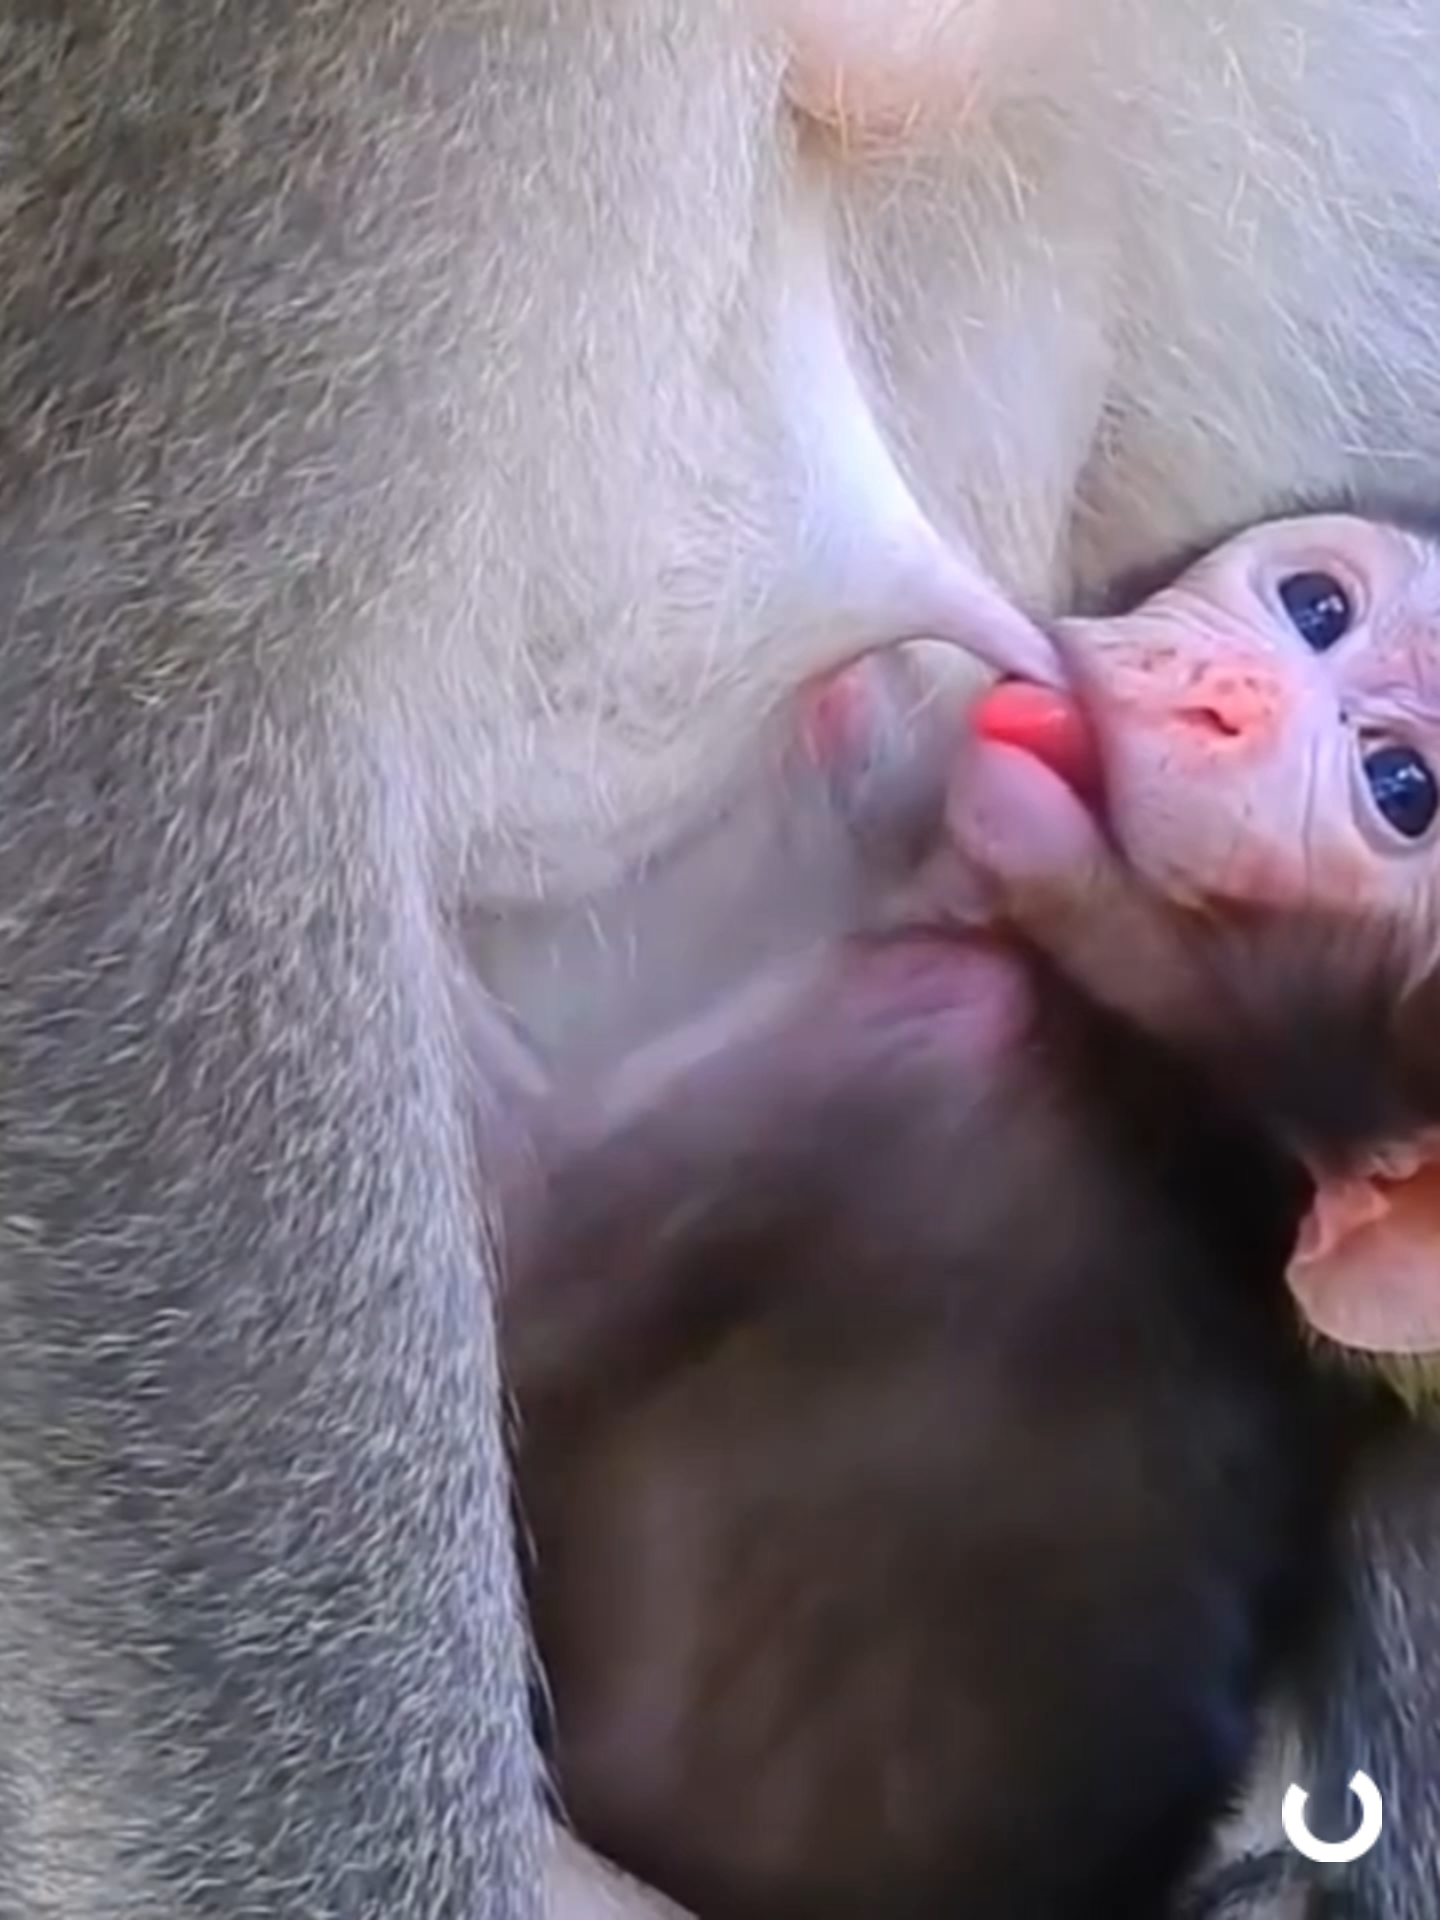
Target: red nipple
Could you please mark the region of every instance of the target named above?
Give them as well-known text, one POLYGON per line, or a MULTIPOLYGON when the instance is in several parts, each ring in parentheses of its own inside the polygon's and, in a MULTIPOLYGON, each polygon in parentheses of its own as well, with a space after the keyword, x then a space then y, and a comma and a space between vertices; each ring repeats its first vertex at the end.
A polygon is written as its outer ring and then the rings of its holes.
POLYGON ((1065 691, 1019 681, 1001 681, 981 695, 970 710, 970 724, 976 737, 1023 750, 1045 765, 1082 797, 1095 797, 1101 785, 1101 769, 1094 735, 1079 705, 1065 691))

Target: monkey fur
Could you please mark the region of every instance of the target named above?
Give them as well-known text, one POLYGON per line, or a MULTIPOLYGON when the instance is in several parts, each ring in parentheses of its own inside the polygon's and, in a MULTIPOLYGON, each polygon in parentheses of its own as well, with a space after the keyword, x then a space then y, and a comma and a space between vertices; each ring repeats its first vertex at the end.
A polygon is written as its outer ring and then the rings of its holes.
POLYGON ((1104 0, 1083 10, 979 0, 949 11, 932 60, 913 19, 852 114, 836 77, 877 41, 862 17, 827 52, 823 11, 701 0, 50 1, 1 4, 0 909, 0 1685, 0 1910, 98 1920, 283 1911, 407 1920, 529 1920, 540 1909, 543 1830, 491 1317, 497 1246, 477 1233, 463 1036, 497 1030, 481 1082, 487 1125, 513 1119, 497 995, 529 1026, 527 971, 461 942, 462 918, 573 942, 567 990, 583 993, 594 902, 724 817, 772 716, 802 681, 869 645, 963 624, 924 583, 938 529, 1041 611, 1127 562, 1306 484, 1404 474, 1440 455, 1440 225, 1429 112, 1440 27, 1418 0, 1104 0))

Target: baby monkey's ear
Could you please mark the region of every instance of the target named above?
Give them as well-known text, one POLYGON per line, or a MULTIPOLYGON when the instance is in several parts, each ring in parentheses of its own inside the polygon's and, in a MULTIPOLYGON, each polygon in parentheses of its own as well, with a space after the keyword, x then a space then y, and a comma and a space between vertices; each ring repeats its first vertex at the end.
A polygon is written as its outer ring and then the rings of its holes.
POLYGON ((1409 1355, 1440 1352, 1440 1133, 1429 1132, 1404 1145, 1375 1154, 1368 1164, 1345 1174, 1317 1173, 1315 1195, 1287 1273, 1291 1290, 1306 1320, 1321 1334, 1343 1347, 1379 1354, 1409 1355))

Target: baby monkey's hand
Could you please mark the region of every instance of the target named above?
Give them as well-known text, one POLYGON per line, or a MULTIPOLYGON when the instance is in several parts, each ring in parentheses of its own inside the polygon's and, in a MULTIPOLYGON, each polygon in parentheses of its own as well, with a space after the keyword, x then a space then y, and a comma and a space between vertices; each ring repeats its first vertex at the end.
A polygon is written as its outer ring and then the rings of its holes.
POLYGON ((986 684, 985 670, 953 647, 918 640, 871 655, 812 685, 801 698, 797 730, 799 753, 824 781, 829 801, 869 875, 881 884, 867 898, 866 924, 872 928, 927 923, 973 925, 987 918, 982 898, 953 838, 948 821, 949 796, 957 753, 967 738, 966 715, 986 684))

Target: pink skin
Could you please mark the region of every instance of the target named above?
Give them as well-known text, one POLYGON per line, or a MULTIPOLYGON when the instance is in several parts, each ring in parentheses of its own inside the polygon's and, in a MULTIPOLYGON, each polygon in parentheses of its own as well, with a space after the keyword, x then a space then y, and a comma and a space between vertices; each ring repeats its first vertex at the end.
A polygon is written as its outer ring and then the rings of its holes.
MULTIPOLYGON (((1198 914, 1314 912, 1399 927, 1421 971, 1440 955, 1440 830, 1408 842, 1379 814, 1361 773, 1362 745, 1383 741, 1411 744, 1440 771, 1440 552, 1418 537, 1338 514, 1264 524, 1225 544, 1134 611, 1116 619, 1059 621, 1052 635, 1062 674, 1094 737, 1104 801, 1090 805, 1032 751, 971 735, 939 776, 948 782, 949 859, 986 887, 993 915, 1019 923, 1065 961, 1070 938, 1082 938, 1096 970, 1109 950, 1105 997, 1154 987, 1155 969, 1135 966, 1136 940, 1183 974, 1183 927, 1198 914), (1278 596, 1283 580, 1307 572, 1330 575, 1345 591, 1354 615, 1342 639, 1318 654, 1298 635, 1278 596)), ((812 689, 802 723, 817 759, 837 766, 879 731, 890 682, 879 655, 812 689)))
POLYGON ((866 725, 865 693, 853 668, 819 682, 803 696, 800 705, 799 733, 802 746, 815 763, 823 767, 835 764, 855 752, 866 725))
POLYGON ((958 845, 1011 906, 1050 896, 1074 913, 1084 890, 1099 885, 1103 897, 1123 882, 1105 874, 1117 854, 1150 895, 1181 909, 1323 909, 1439 924, 1440 864, 1433 838, 1407 844, 1378 815, 1359 772, 1361 738, 1410 743, 1440 769, 1440 562, 1421 540, 1356 518, 1329 516, 1267 524, 1230 542, 1134 612, 1117 619, 1061 621, 1053 634, 1072 688, 1094 732, 1106 790, 1104 824, 1035 756, 988 740, 968 744, 954 771, 948 817, 958 845), (1311 653, 1284 613, 1275 591, 1287 575, 1327 572, 1344 586, 1357 615, 1348 634, 1324 654, 1311 653))
POLYGON ((1053 0, 902 0, 757 0, 757 16, 777 35, 789 56, 785 87, 793 105, 822 123, 842 129, 847 136, 896 136, 930 115, 951 123, 1015 71, 1052 57, 1058 37, 1071 30, 1073 10, 1053 0))
MULTIPOLYGON (((1060 621, 1052 636, 1062 672, 1093 733, 1104 788, 1103 817, 1032 751, 972 737, 948 767, 949 866, 923 875, 904 903, 972 923, 997 916, 1022 926, 1117 1010, 1168 1031, 1204 997, 1190 950, 1193 913, 1318 911, 1399 927, 1421 970, 1440 957, 1440 856, 1435 835, 1407 843, 1379 815, 1360 775, 1361 739, 1407 741, 1440 770, 1440 558, 1419 538, 1349 516, 1323 516, 1265 524, 1224 545, 1133 612, 1116 619, 1060 621), (1344 587, 1356 614, 1350 631, 1326 653, 1313 653, 1293 628, 1276 594, 1281 580, 1302 572, 1326 572, 1344 587)), ((819 760, 837 763, 877 724, 878 658, 815 688, 809 740, 819 760)))
MULTIPOLYGON (((1060 674, 1092 731, 1104 794, 1097 810, 1033 751, 976 736, 942 769, 953 862, 984 883, 994 912, 1032 930, 1043 943, 1086 921, 1091 945, 1102 936, 1097 917, 1113 924, 1119 959, 1130 955, 1142 920, 1156 948, 1170 943, 1160 924, 1177 915, 1308 911, 1396 925, 1424 969, 1440 955, 1440 832, 1408 842, 1381 816, 1361 775, 1362 747, 1383 741, 1410 744, 1440 771, 1440 554, 1421 538, 1338 514, 1269 523, 1226 543, 1133 612, 1115 619, 1059 621, 1052 634, 1060 674), (1343 587, 1355 614, 1345 636, 1323 653, 1313 652, 1295 630, 1277 594, 1287 576, 1326 573, 1343 587)), ((802 729, 817 761, 838 768, 880 730, 888 682, 878 655, 812 688, 802 709, 802 729)))

